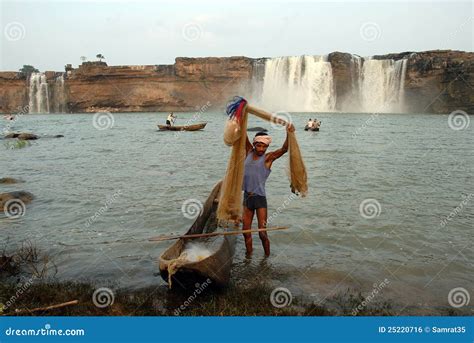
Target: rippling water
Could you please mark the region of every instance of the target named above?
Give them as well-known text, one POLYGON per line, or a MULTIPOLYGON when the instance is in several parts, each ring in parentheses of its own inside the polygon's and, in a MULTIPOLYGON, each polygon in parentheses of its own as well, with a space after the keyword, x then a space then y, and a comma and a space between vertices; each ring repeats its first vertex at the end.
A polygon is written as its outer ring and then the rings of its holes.
MULTIPOLYGON (((286 156, 275 162, 267 186, 269 213, 282 209, 271 225, 290 226, 291 230, 271 233, 272 257, 264 259, 258 236, 254 238, 255 253, 251 261, 244 260, 244 243, 239 236, 233 271, 234 283, 255 278, 252 270, 297 294, 303 294, 321 301, 348 288, 370 293, 375 284, 387 279, 390 283, 380 292, 382 297, 395 300, 401 307, 415 305, 430 307, 447 305, 447 294, 454 287, 470 288, 474 282, 472 239, 474 213, 473 150, 473 125, 464 130, 451 130, 446 115, 408 115, 382 114, 370 121, 370 114, 317 114, 323 125, 318 134, 301 131, 309 114, 292 115, 298 129, 298 137, 308 170, 310 191, 308 198, 285 201, 290 195, 285 169, 287 162, 286 156), (458 214, 441 224, 458 206, 458 214)), ((154 235, 185 232, 192 222, 181 213, 182 202, 193 198, 204 201, 213 186, 224 174, 230 150, 222 142, 222 129, 225 118, 222 114, 206 114, 207 126, 204 131, 179 133, 156 131, 156 122, 164 122, 165 114, 114 114, 114 126, 106 130, 94 129, 91 115, 27 115, 17 121, 12 129, 46 135, 64 134, 64 138, 43 138, 22 149, 10 149, 0 145, 1 177, 16 177, 26 182, 14 185, 0 185, 0 191, 27 190, 37 197, 27 208, 25 216, 15 221, 0 215, 0 236, 11 245, 29 239, 54 258, 61 279, 112 280, 121 286, 132 288, 164 283, 157 274, 156 259, 169 243, 151 243, 146 239, 154 235)), ((251 117, 248 126, 266 126, 274 137, 273 149, 283 144, 285 132, 251 117)), ((178 115, 182 123, 191 113, 178 115)))

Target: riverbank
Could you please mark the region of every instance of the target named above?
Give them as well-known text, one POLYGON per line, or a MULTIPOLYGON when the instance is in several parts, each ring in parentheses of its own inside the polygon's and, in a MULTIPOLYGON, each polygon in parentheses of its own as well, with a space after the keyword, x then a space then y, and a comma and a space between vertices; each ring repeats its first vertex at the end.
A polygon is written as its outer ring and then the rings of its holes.
MULTIPOLYGON (((13 316, 342 316, 383 316, 400 315, 400 307, 391 301, 377 299, 377 293, 365 294, 349 289, 320 303, 312 302, 306 297, 302 295, 293 296, 287 288, 272 286, 269 281, 262 278, 256 278, 250 282, 233 280, 227 288, 217 288, 205 282, 192 289, 170 289, 166 286, 162 285, 133 289, 119 288, 114 282, 97 284, 92 281, 77 282, 60 280, 55 277, 58 271, 55 262, 29 242, 25 242, 16 252, 7 254, 4 252, 0 254, 0 315, 13 316)), ((445 308, 429 315, 468 315, 465 311, 445 308)), ((421 309, 410 309, 405 315, 419 315, 421 309)))

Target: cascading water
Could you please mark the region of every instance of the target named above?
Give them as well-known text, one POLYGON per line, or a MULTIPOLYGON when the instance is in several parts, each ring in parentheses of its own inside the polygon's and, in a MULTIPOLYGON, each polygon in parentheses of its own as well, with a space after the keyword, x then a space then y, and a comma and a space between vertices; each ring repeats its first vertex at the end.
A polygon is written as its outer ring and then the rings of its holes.
POLYGON ((305 111, 309 112, 322 111, 334 111, 336 101, 331 64, 322 57, 318 56, 300 56, 296 57, 281 57, 268 59, 265 63, 265 67, 261 99, 260 105, 273 111, 305 111))
POLYGON ((364 60, 360 77, 359 88, 361 108, 362 112, 403 112, 404 108, 404 83, 406 71, 406 59, 396 61, 392 60, 376 60, 368 58, 364 60))
POLYGON ((30 77, 29 92, 29 113, 49 113, 49 94, 48 85, 45 73, 32 73, 30 77))
POLYGON ((65 113, 66 111, 66 102, 65 87, 64 74, 59 74, 61 75, 57 76, 53 85, 52 100, 53 107, 53 111, 56 113, 65 113))
POLYGON ((243 94, 245 94, 247 99, 252 103, 259 105, 261 104, 263 81, 265 70, 265 59, 257 59, 253 61, 252 68, 252 76, 251 81, 249 87, 250 93, 243 90, 243 94))

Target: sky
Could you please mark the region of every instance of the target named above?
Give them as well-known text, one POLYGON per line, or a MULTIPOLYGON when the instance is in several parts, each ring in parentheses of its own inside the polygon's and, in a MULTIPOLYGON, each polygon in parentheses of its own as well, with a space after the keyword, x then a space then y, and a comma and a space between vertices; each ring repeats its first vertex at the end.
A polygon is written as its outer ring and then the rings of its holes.
POLYGON ((26 64, 32 65, 41 71, 51 70, 63 72, 65 64, 80 65, 82 55, 89 60, 96 60, 95 56, 101 53, 109 65, 140 65, 173 64, 176 57, 240 56, 257 57, 269 57, 303 55, 325 55, 334 51, 347 52, 363 56, 409 51, 420 51, 442 49, 473 51, 474 12, 472 1, 421 1, 417 2, 401 1, 333 1, 239 1, 72 1, 22 1, 0 0, 0 25, 2 29, 0 51, 0 71, 16 71, 26 64))

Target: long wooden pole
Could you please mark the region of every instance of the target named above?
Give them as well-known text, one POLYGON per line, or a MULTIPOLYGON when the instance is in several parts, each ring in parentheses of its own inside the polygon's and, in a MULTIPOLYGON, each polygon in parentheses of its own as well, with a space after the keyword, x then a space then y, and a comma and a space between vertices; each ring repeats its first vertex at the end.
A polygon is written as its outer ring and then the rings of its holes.
POLYGON ((247 105, 247 112, 259 117, 265 120, 273 122, 284 126, 288 126, 289 124, 288 122, 281 118, 271 113, 258 108, 254 107, 250 105, 247 105))
POLYGON ((220 232, 216 232, 200 234, 179 235, 177 236, 159 236, 150 238, 147 240, 156 242, 176 239, 183 239, 200 238, 218 236, 222 235, 222 236, 239 234, 248 233, 252 233, 272 231, 283 230, 288 229, 288 227, 272 227, 270 228, 263 228, 252 230, 226 231, 220 232))
POLYGON ((3 315, 18 314, 34 312, 41 311, 45 311, 53 309, 61 308, 66 306, 75 305, 79 303, 79 301, 78 300, 75 300, 71 301, 59 304, 49 306, 30 309, 26 309, 16 310, 14 312, 10 313, 3 314, 3 315))

